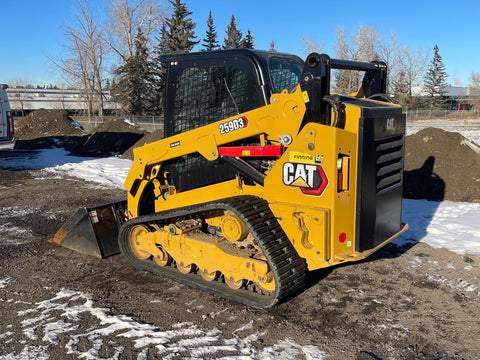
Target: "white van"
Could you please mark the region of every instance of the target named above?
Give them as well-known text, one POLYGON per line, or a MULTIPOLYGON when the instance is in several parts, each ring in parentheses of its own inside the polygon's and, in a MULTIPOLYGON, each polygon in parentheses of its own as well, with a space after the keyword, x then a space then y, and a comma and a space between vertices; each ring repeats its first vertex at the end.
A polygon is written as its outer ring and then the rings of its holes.
POLYGON ((8 86, 4 84, 0 84, 0 150, 4 150, 13 149, 15 145, 16 139, 14 136, 14 120, 11 111, 7 95, 6 90, 8 86))

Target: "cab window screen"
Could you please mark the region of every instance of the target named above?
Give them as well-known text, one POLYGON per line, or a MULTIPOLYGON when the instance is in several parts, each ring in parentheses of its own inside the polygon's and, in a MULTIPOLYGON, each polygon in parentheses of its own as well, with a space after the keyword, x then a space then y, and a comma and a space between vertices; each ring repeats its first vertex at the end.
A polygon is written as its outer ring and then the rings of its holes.
POLYGON ((248 83, 246 74, 240 69, 230 66, 219 66, 215 67, 202 67, 186 68, 181 71, 177 78, 177 87, 175 103, 175 115, 174 132, 175 134, 190 130, 222 119, 236 115, 243 111, 247 97, 247 87, 248 83))
POLYGON ((290 59, 281 58, 277 57, 272 57, 269 62, 270 68, 270 73, 275 93, 279 93, 286 89, 288 91, 294 90, 298 83, 302 70, 302 65, 290 59))

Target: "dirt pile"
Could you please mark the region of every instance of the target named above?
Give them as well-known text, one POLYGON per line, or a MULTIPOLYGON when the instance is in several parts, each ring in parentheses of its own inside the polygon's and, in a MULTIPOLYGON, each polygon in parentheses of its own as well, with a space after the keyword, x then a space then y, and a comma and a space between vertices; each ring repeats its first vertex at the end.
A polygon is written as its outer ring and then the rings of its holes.
POLYGON ((16 124, 15 135, 21 140, 28 140, 45 137, 58 136, 79 136, 84 135, 84 131, 79 124, 74 122, 68 115, 66 111, 60 110, 50 110, 40 109, 30 113, 17 123, 16 124))
POLYGON ((72 153, 79 156, 97 156, 99 157, 122 154, 129 149, 136 143, 143 138, 147 131, 133 124, 120 119, 114 119, 107 121, 95 128, 85 141, 76 149, 72 153))
POLYGON ((426 128, 406 138, 405 157, 404 198, 420 198, 432 200, 444 200, 474 202, 480 202, 480 146, 476 145, 458 133, 445 131, 437 128, 426 128))
POLYGON ((96 127, 92 132, 94 133, 103 132, 128 132, 145 134, 147 131, 132 122, 127 120, 115 118, 115 119, 106 120, 101 124, 96 127))
POLYGON ((154 131, 153 132, 147 133, 138 141, 126 151, 122 154, 123 159, 124 158, 133 159, 133 149, 139 147, 143 146, 146 143, 151 143, 164 138, 164 133, 163 129, 158 129, 154 131))

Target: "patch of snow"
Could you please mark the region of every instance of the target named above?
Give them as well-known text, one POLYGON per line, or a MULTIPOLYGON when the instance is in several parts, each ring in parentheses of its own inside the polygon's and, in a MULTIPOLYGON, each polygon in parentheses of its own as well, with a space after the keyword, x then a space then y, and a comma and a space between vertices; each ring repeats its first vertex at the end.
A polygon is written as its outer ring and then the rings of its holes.
POLYGON ((253 327, 253 319, 252 321, 233 331, 235 333, 250 329, 254 328, 253 327))
MULTIPOLYGON (((7 236, 8 237, 12 237, 14 236, 19 237, 25 239, 25 238, 30 236, 32 232, 31 231, 31 230, 24 229, 14 226, 12 226, 9 222, 0 225, 0 233, 3 237, 7 236)), ((3 244, 4 243, 11 244, 19 244, 23 243, 23 241, 19 241, 19 239, 2 239, 3 244)))
POLYGON ((12 277, 6 277, 8 278, 0 279, 0 289, 6 288, 10 282, 14 281, 14 278, 12 277))
POLYGON ((82 126, 76 121, 72 119, 71 122, 74 126, 82 130, 82 131, 84 130, 82 126))
POLYGON ((85 160, 80 163, 68 162, 52 167, 44 168, 48 171, 59 174, 64 174, 80 178, 97 183, 102 185, 120 188, 123 188, 123 184, 133 161, 126 159, 120 159, 113 157, 110 158, 105 158, 85 160))
POLYGON ((21 353, 17 355, 12 353, 5 355, 1 355, 1 360, 22 360, 24 359, 47 360, 51 357, 47 353, 48 345, 42 346, 26 345, 23 349, 21 353))
MULTIPOLYGON (((226 352, 232 355, 224 356, 223 359, 294 359, 298 358, 313 359, 323 359, 328 355, 313 345, 303 346, 288 338, 280 341, 272 346, 259 350, 254 342, 258 341, 267 332, 254 332, 252 321, 236 330, 229 337, 218 329, 203 329, 190 322, 173 324, 169 329, 162 329, 150 324, 141 323, 125 315, 111 315, 109 309, 95 307, 90 295, 64 288, 51 299, 36 303, 35 307, 18 312, 18 316, 23 319, 21 323, 23 334, 29 341, 40 341, 47 344, 34 347, 26 345, 20 355, 10 354, 0 359, 37 359, 48 358, 48 351, 53 346, 65 346, 66 352, 79 358, 92 359, 100 358, 99 354, 105 343, 116 353, 109 358, 118 358, 124 350, 122 339, 128 339, 139 352, 137 359, 146 359, 151 354, 164 359, 172 359, 182 356, 190 358, 213 358, 226 352), (80 331, 77 323, 85 316, 93 316, 96 320, 89 329, 80 331), (250 332, 242 337, 238 332, 250 332)), ((0 336, 4 342, 19 338, 18 334, 8 331, 0 336)))
POLYGON ((14 333, 10 331, 5 332, 7 333, 1 334, 0 335, 0 339, 2 339, 6 337, 8 337, 14 335, 14 333))
POLYGON ((463 254, 467 253, 475 255, 480 255, 480 214, 480 204, 476 203, 464 203, 447 201, 437 202, 422 200, 403 199, 402 221, 409 223, 409 230, 405 233, 393 241, 397 245, 402 246, 409 243, 422 241, 436 248, 446 248, 459 254, 463 254))
POLYGON ((35 208, 25 209, 21 209, 15 206, 11 207, 4 207, 0 208, 0 213, 2 217, 23 217, 27 215, 36 213, 41 209, 35 208))
POLYGON ((129 125, 132 126, 137 126, 137 124, 131 120, 129 119, 124 119, 124 122, 129 125))
POLYGON ((480 147, 471 142, 467 140, 462 140, 461 145, 465 145, 469 147, 475 152, 480 155, 480 147))
POLYGON ((429 280, 445 286, 454 290, 464 293, 464 292, 471 293, 476 297, 480 297, 480 289, 475 285, 470 283, 463 279, 458 278, 454 279, 449 279, 448 277, 433 273, 429 273, 425 275, 429 280))
POLYGON ((259 358, 267 360, 287 360, 296 359, 304 356, 308 360, 319 360, 327 358, 327 353, 320 351, 317 346, 309 345, 311 346, 301 346, 297 343, 291 339, 285 339, 270 347, 263 349, 259 354, 259 358))
POLYGON ((72 176, 99 183, 107 186, 123 188, 123 183, 130 168, 132 161, 127 159, 121 159, 113 157, 109 158, 90 158, 71 156, 64 148, 47 149, 30 151, 19 151, 11 152, 9 157, 4 157, 0 158, 0 168, 12 170, 20 169, 39 170, 45 170, 49 172, 54 176, 72 176))

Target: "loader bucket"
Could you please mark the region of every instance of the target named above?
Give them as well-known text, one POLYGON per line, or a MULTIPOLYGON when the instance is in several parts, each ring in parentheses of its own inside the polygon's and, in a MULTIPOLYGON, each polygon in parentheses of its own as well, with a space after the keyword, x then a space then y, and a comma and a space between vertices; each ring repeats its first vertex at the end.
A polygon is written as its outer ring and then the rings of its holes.
POLYGON ((54 237, 47 241, 53 244, 64 247, 86 254, 102 259, 120 252, 117 239, 118 235, 118 230, 123 221, 123 217, 122 213, 126 206, 126 200, 92 207, 81 207, 77 211, 57 232, 54 237))

